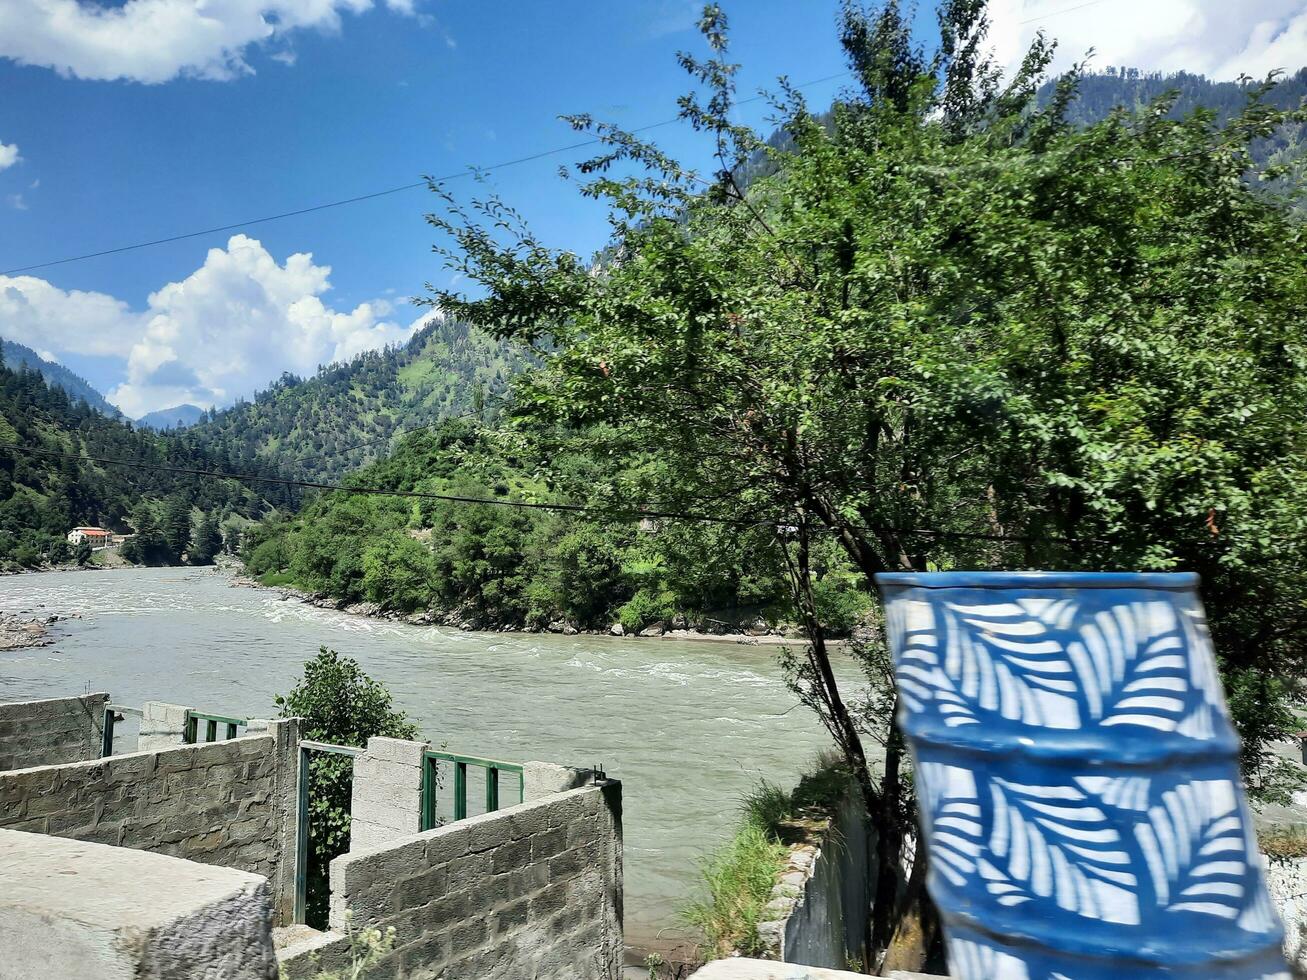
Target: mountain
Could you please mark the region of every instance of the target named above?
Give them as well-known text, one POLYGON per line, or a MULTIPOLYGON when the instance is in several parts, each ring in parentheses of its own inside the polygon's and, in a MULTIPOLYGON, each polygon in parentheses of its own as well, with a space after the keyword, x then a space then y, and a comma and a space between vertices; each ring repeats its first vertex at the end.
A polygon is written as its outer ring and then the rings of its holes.
POLYGON ((41 374, 48 384, 60 387, 74 399, 86 402, 91 408, 111 418, 121 418, 119 411, 107 401, 101 393, 82 377, 60 364, 45 359, 31 348, 9 340, 2 340, 3 363, 12 366, 24 366, 41 374))
POLYGON ((404 345, 361 354, 347 362, 323 367, 308 380, 287 374, 249 402, 242 402, 187 429, 186 435, 215 455, 226 458, 240 471, 258 464, 273 465, 289 475, 309 479, 334 479, 386 454, 396 433, 460 415, 484 415, 491 411, 496 400, 506 392, 509 378, 527 362, 522 354, 467 325, 437 316, 404 345))
MULTIPOLYGON (((1214 81, 1201 75, 1184 72, 1166 74, 1145 72, 1131 68, 1109 68, 1103 71, 1084 74, 1078 84, 1076 97, 1068 107, 1067 119, 1075 125, 1090 125, 1103 119, 1116 108, 1140 109, 1171 92, 1175 100, 1168 113, 1171 118, 1185 117, 1198 109, 1210 111, 1217 125, 1225 125, 1240 113, 1247 104, 1251 85, 1234 81, 1214 81)), ((1270 136, 1253 141, 1251 151, 1254 162, 1260 166, 1271 164, 1285 167, 1287 172, 1282 178, 1260 185, 1271 191, 1298 191, 1294 210, 1307 218, 1307 200, 1301 194, 1307 184, 1307 122, 1281 128, 1270 136)), ((1280 110, 1300 106, 1307 98, 1307 67, 1300 67, 1293 73, 1281 77, 1264 100, 1280 110)), ((1040 88, 1040 99, 1045 102, 1052 97, 1056 83, 1051 81, 1040 88)))
POLYGON ((136 428, 122 418, 109 418, 92 409, 85 400, 72 398, 63 387, 49 384, 41 372, 21 364, 0 366, 0 567, 27 566, 70 558, 65 536, 73 526, 97 525, 119 532, 136 531, 135 557, 150 563, 174 563, 187 551, 192 561, 210 560, 223 540, 222 523, 228 527, 228 543, 234 548, 237 529, 267 514, 273 505, 284 506, 298 502, 274 484, 259 484, 257 491, 240 483, 176 470, 218 471, 228 464, 182 435, 136 428), (109 460, 132 461, 126 466, 109 460))
POLYGON ((177 406, 152 412, 140 417, 137 421, 138 425, 157 430, 180 429, 193 425, 206 415, 205 410, 192 404, 183 404, 177 406))

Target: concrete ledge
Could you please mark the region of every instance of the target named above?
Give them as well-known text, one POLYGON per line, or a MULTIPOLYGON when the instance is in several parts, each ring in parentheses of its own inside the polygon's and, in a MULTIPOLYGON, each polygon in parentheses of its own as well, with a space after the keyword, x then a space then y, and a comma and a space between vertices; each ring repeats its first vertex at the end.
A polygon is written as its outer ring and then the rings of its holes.
POLYGON ((864 980, 870 975, 773 961, 736 957, 711 962, 691 975, 691 980, 864 980))
POLYGON ((266 879, 260 876, 141 851, 0 829, 0 947, 0 980, 88 976, 109 980, 157 980, 180 977, 237 980, 274 980, 278 974, 271 933, 271 909, 266 879))

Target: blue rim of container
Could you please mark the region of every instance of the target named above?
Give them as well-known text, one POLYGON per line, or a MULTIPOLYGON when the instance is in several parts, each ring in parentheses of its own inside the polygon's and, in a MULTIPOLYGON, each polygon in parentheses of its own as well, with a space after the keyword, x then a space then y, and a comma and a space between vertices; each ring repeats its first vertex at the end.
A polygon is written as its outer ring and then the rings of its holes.
POLYGON ((1198 586, 1200 576, 1192 572, 1059 572, 1037 571, 998 572, 961 571, 957 572, 887 572, 874 574, 875 583, 881 587, 906 587, 936 589, 976 588, 983 589, 1119 588, 1161 590, 1192 590, 1198 586))

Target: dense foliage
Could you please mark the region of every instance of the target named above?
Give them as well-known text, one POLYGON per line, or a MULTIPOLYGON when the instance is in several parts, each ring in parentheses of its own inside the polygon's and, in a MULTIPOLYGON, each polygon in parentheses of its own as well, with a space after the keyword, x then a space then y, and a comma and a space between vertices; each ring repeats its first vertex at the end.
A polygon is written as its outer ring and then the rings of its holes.
POLYGON ((190 562, 208 563, 224 543, 223 533, 236 537, 239 527, 263 516, 270 509, 267 496, 232 481, 64 458, 68 456, 87 456, 190 469, 216 470, 226 465, 183 437, 137 430, 123 420, 105 417, 83 401, 72 399, 62 387, 51 387, 38 371, 0 365, 0 563, 30 567, 75 559, 65 536, 74 525, 97 525, 121 533, 139 532, 123 557, 150 564, 176 564, 185 552, 190 562))
MULTIPOLYGON (((402 711, 397 711, 385 686, 367 675, 356 661, 323 646, 315 658, 306 662, 303 677, 288 694, 274 697, 280 718, 302 717, 301 738, 333 744, 364 747, 373 735, 413 740, 419 732, 402 711)), ((310 924, 324 926, 329 895, 328 870, 331 859, 349 850, 352 758, 335 754, 315 753, 309 762, 309 832, 310 854, 307 885, 307 908, 310 924)))
POLYGON ((511 375, 525 363, 523 356, 467 325, 436 316, 405 345, 364 353, 345 363, 324 366, 310 380, 287 375, 251 400, 207 416, 187 431, 189 436, 213 453, 226 457, 243 473, 260 464, 273 465, 292 477, 312 480, 333 479, 385 454, 395 432, 459 415, 488 416, 511 375))
MULTIPOLYGON (((813 640, 793 679, 847 754, 880 829, 874 949, 891 947, 907 763, 890 712, 850 710, 830 668, 809 575, 814 542, 834 538, 866 578, 886 569, 976 568, 1189 569, 1199 572, 1254 791, 1272 792, 1270 741, 1289 734, 1307 633, 1307 349, 1307 231, 1279 198, 1249 188, 1285 175, 1255 162, 1249 146, 1304 121, 1268 103, 1273 85, 1243 84, 1244 108, 1222 127, 1210 109, 1173 117, 1173 97, 1081 127, 1067 116, 1080 76, 1072 71, 1041 105, 1036 96, 1052 47, 1041 35, 1010 82, 984 54, 987 25, 981 0, 942 3, 938 51, 923 55, 893 0, 872 13, 846 3, 840 35, 858 82, 824 125, 787 86, 775 100, 792 145, 780 149, 732 121, 733 79, 722 12, 709 6, 702 25, 712 56, 680 58, 709 94, 681 99, 682 115, 711 141, 721 168, 707 181, 629 132, 579 116, 574 122, 606 143, 604 154, 581 165, 583 191, 611 208, 614 260, 599 268, 536 240, 508 206, 492 198, 465 209, 447 193, 431 224, 447 235, 447 262, 486 291, 480 300, 440 292, 432 300, 452 314, 531 347, 543 363, 518 386, 517 403, 535 425, 565 425, 596 456, 634 445, 658 464, 639 467, 627 493, 794 529, 784 534, 795 596, 813 640), (771 156, 774 171, 742 189, 736 173, 757 152, 771 156), (885 764, 873 775, 862 742, 869 734, 885 743, 885 764)), ((918 880, 897 910, 927 911, 918 880)))
MULTIPOLYGON (((710 630, 760 615, 773 620, 787 616, 788 594, 771 536, 754 529, 676 522, 598 520, 573 514, 446 500, 332 493, 310 503, 294 519, 271 522, 247 535, 246 564, 254 574, 332 596, 343 602, 370 602, 389 612, 424 614, 470 627, 542 627, 561 622, 575 628, 605 628, 617 622, 630 632, 653 625, 694 624, 710 630)), ((357 472, 347 481, 359 487, 441 494, 503 502, 559 502, 563 483, 610 484, 620 475, 617 465, 582 456, 567 457, 544 452, 545 438, 529 439, 463 419, 409 435, 389 458, 357 472)), ((831 546, 824 552, 820 587, 824 605, 837 628, 849 629, 866 603, 846 560, 831 546)))

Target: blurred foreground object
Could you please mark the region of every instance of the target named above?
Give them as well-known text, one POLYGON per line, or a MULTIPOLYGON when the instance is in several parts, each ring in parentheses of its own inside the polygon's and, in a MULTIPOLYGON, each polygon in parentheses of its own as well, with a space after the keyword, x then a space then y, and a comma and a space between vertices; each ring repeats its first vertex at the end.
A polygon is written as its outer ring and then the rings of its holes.
POLYGON ((1193 573, 963 573, 879 574, 899 694, 899 721, 914 755, 920 821, 928 843, 929 889, 945 923, 951 975, 959 980, 1085 980, 1186 976, 1240 980, 1289 977, 1281 951, 1283 931, 1271 907, 1238 766, 1239 741, 1230 722, 1193 573))

